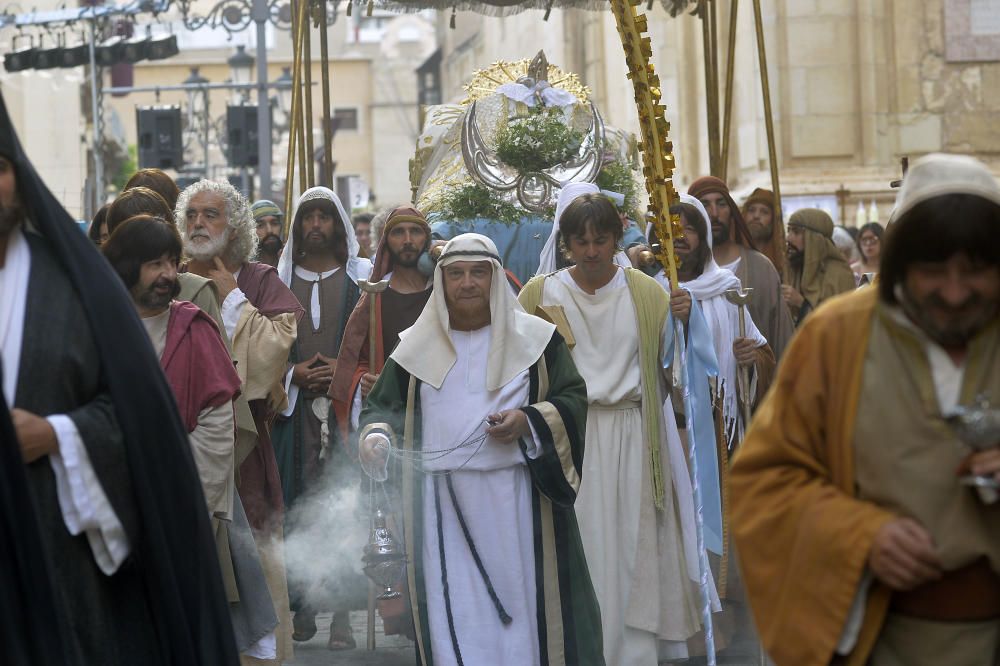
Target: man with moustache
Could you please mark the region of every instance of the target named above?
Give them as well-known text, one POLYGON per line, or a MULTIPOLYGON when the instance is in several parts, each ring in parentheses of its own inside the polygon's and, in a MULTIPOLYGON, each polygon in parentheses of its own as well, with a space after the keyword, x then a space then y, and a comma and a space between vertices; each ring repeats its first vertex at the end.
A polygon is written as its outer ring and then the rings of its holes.
POLYGON ((743 287, 754 289, 747 309, 779 361, 794 332, 794 327, 790 313, 782 298, 781 279, 775 267, 765 255, 756 250, 748 228, 725 183, 717 177, 707 176, 694 180, 687 192, 701 201, 710 218, 713 237, 713 254, 716 262, 721 268, 731 270, 740 281, 743 287))
POLYGON ((418 663, 537 666, 603 666, 600 614, 582 546, 574 505, 581 482, 587 390, 555 326, 522 310, 508 285, 494 242, 479 234, 461 234, 446 244, 434 271, 434 288, 426 307, 392 353, 361 414, 360 458, 368 473, 385 480, 387 469, 401 492, 402 526, 399 536, 407 546, 406 579, 415 632, 418 663), (390 446, 415 464, 385 464, 390 446))
POLYGON ((755 247, 770 260, 780 276, 785 276, 785 229, 780 216, 776 215, 774 195, 773 191, 762 188, 756 188, 747 198, 744 202, 742 212, 755 247))
POLYGON ((102 248, 102 252, 125 285, 147 332, 177 400, 199 472, 210 515, 215 519, 231 520, 233 498, 234 414, 232 403, 239 391, 239 379, 217 327, 208 315, 190 302, 175 300, 180 290, 177 271, 182 249, 180 237, 174 226, 154 216, 142 215, 131 218, 117 228, 102 248))
POLYGON ((853 273, 848 263, 833 241, 834 224, 829 215, 823 210, 806 208, 797 211, 789 218, 787 242, 788 270, 788 284, 782 286, 783 297, 793 316, 796 326, 800 325, 809 313, 826 300, 841 293, 852 290, 856 287, 853 273))
POLYGON ((250 261, 257 244, 255 225, 247 200, 231 184, 202 180, 186 188, 179 197, 175 215, 189 261, 185 269, 214 280, 222 299, 221 315, 232 344, 233 356, 258 434, 257 445, 239 466, 238 479, 239 492, 258 547, 279 622, 275 658, 278 662, 291 656, 287 591, 282 551, 282 525, 284 506, 280 479, 271 439, 271 426, 275 416, 288 402, 282 381, 289 352, 295 341, 298 321, 303 313, 302 307, 271 266, 250 261))
POLYGON ((259 262, 276 267, 284 244, 283 238, 284 232, 284 214, 281 210, 273 201, 263 199, 252 203, 251 210, 256 226, 256 232, 258 239, 257 253, 256 258, 259 262))
MULTIPOLYGON (((291 226, 290 238, 278 264, 278 276, 305 308, 305 315, 299 323, 297 338, 290 352, 285 382, 289 401, 275 427, 274 442, 286 510, 285 530, 290 539, 299 531, 313 528, 307 494, 321 479, 333 481, 338 486, 347 485, 354 467, 341 448, 332 446, 331 400, 326 396, 335 370, 347 321, 359 297, 358 280, 367 279, 371 271, 370 260, 359 257, 359 246, 349 217, 336 194, 324 186, 305 190, 298 201, 291 226)), ((332 649, 348 649, 356 646, 350 628, 347 584, 335 580, 336 590, 307 591, 316 582, 303 580, 296 562, 289 562, 289 583, 291 607, 295 614, 293 639, 307 642, 316 632, 316 605, 326 605, 328 596, 337 596, 328 647, 332 649)))
POLYGON ((983 442, 988 448, 973 454, 948 424, 949 415, 985 402, 995 421, 1000 389, 1000 186, 985 164, 967 156, 933 154, 913 163, 904 179, 882 260, 878 286, 835 298, 808 317, 789 348, 772 389, 758 411, 732 469, 733 527, 747 590, 764 645, 776 664, 871 666, 976 666, 999 663, 1000 651, 1000 506, 995 496, 962 483, 966 473, 1000 481, 1000 442, 983 442))
MULTIPOLYGON (((21 517, 34 516, 38 538, 31 553, 38 570, 48 569, 54 591, 44 629, 71 663, 123 665, 137 664, 237 664, 237 654, 204 499, 184 429, 166 382, 129 298, 118 278, 38 177, 22 148, 0 95, 0 372, 4 401, 4 447, 15 446, 23 463, 22 487, 30 493, 21 517)), ((19 524, 12 538, 21 547, 31 548, 30 525, 19 524)), ((11 625, 37 616, 34 600, 11 625)), ((4 663, 55 663, 49 650, 47 660, 27 662, 16 655, 4 663)), ((9 506, 9 493, 19 489, 3 485, 4 505, 9 506)), ((18 599, 17 590, 4 588, 4 597, 18 599)), ((5 640, 0 653, 10 657, 11 644, 5 640)))
POLYGON ((195 461, 210 516, 239 651, 252 656, 273 654, 277 621, 247 518, 235 487, 236 440, 234 429, 238 426, 233 404, 240 392, 240 380, 230 356, 229 349, 215 321, 193 303, 177 299, 181 290, 178 268, 183 244, 174 224, 155 216, 143 215, 130 218, 118 226, 101 250, 128 290, 175 396, 195 461))
POLYGON ((375 256, 376 262, 370 278, 371 282, 389 281, 386 290, 375 295, 376 337, 376 359, 370 359, 370 294, 362 294, 347 324, 336 370, 329 393, 334 402, 341 432, 344 436, 356 425, 362 402, 376 381, 383 365, 399 341, 399 334, 415 322, 430 296, 431 282, 418 267, 418 260, 429 247, 431 236, 430 228, 423 214, 412 206, 399 206, 388 217, 375 256))

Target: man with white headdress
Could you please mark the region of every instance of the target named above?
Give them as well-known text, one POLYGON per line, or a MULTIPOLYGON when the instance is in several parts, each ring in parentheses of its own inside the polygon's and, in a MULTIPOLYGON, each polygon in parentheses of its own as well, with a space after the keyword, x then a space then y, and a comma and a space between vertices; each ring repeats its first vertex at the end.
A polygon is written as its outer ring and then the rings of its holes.
MULTIPOLYGON (((551 232, 541 252, 539 264, 534 275, 544 275, 566 267, 569 263, 565 255, 560 248, 560 220, 564 211, 576 198, 588 194, 603 194, 612 200, 615 193, 603 193, 595 183, 582 183, 570 183, 562 187, 558 198, 551 232)), ((628 267, 632 265, 627 255, 620 248, 614 257, 615 264, 624 267, 628 267)))
MULTIPOLYGON (((699 200, 691 195, 680 194, 680 202, 669 211, 680 216, 684 234, 674 239, 674 249, 680 262, 677 268, 680 288, 688 291, 700 307, 706 328, 700 329, 693 313, 688 326, 689 356, 697 357, 700 346, 707 340, 714 349, 717 363, 713 370, 717 377, 712 395, 705 383, 690 388, 692 395, 716 406, 717 428, 699 424, 686 430, 689 437, 693 434, 699 457, 699 472, 703 498, 703 512, 707 527, 706 545, 712 557, 719 596, 723 599, 725 614, 718 618, 717 647, 727 649, 725 656, 735 659, 758 651, 745 599, 725 525, 728 520, 727 486, 729 457, 738 447, 748 424, 744 420, 738 376, 741 367, 749 368, 750 385, 746 388, 751 406, 761 399, 770 385, 776 363, 767 341, 757 328, 748 312, 744 312, 746 335, 741 335, 738 306, 726 299, 726 291, 741 288, 740 280, 730 270, 720 268, 713 257, 711 223, 706 210, 699 200), (714 439, 716 429, 720 439, 714 439)), ((671 284, 661 268, 653 277, 669 292, 671 284)), ((652 226, 648 235, 651 246, 660 243, 652 226)), ((701 644, 694 640, 691 646, 700 649, 701 644)))
POLYGON ((184 253, 190 258, 185 270, 213 280, 223 301, 220 306, 223 323, 232 342, 233 356, 258 434, 257 445, 239 464, 238 488, 258 549, 280 624, 276 633, 274 657, 278 662, 291 656, 289 611, 283 558, 281 525, 283 512, 281 485, 270 436, 271 425, 275 415, 287 402, 282 382, 290 349, 295 339, 297 322, 304 312, 292 292, 279 280, 274 268, 268 265, 250 261, 258 242, 253 216, 247 199, 229 183, 201 180, 185 189, 178 199, 175 216, 184 241, 184 253))
MULTIPOLYGON (((718 363, 719 379, 716 395, 724 393, 723 418, 726 442, 731 450, 737 446, 748 424, 744 422, 739 406, 737 374, 739 367, 748 367, 753 371, 752 380, 753 392, 748 398, 754 405, 767 392, 775 365, 774 355, 766 340, 757 328, 749 313, 745 313, 746 335, 741 335, 739 325, 739 308, 725 297, 727 291, 741 288, 740 280, 730 270, 720 268, 713 257, 710 220, 704 207, 698 199, 690 195, 681 194, 679 204, 671 208, 671 213, 680 215, 684 236, 674 239, 674 248, 679 259, 678 272, 680 287, 689 291, 700 305, 711 335, 718 363)), ((662 268, 653 276, 669 291, 669 280, 662 268)), ((655 230, 651 227, 649 231, 650 242, 656 244, 655 230)))
POLYGON ((587 390, 555 325, 524 313, 507 285, 495 244, 485 236, 464 233, 447 243, 435 269, 432 296, 416 322, 405 334, 385 365, 361 415, 360 455, 369 472, 388 471, 402 492, 404 542, 408 548, 407 577, 420 663, 438 666, 454 664, 581 665, 603 664, 599 611, 583 553, 574 508, 582 467, 587 390))
MULTIPOLYGON (((286 540, 293 539, 298 528, 309 529, 306 495, 326 473, 338 475, 338 485, 350 483, 341 473, 353 466, 340 449, 332 446, 331 402, 326 395, 335 370, 346 323, 359 298, 358 280, 366 280, 372 270, 370 260, 359 257, 359 246, 350 218, 336 194, 326 187, 312 187, 301 195, 294 214, 287 245, 278 263, 278 276, 305 309, 289 358, 285 381, 289 401, 275 427, 273 438, 286 511, 286 540)), ((306 642, 316 634, 315 606, 324 602, 321 598, 309 599, 306 587, 314 581, 303 580, 296 570, 298 563, 289 558, 288 564, 291 608, 295 613, 293 639, 306 642)), ((354 648, 347 607, 340 606, 334 614, 328 646, 332 649, 354 648)), ((328 596, 318 591, 313 596, 328 596)))
POLYGON ((578 504, 582 539, 601 610, 605 660, 610 665, 655 666, 659 657, 686 657, 688 640, 701 629, 698 583, 700 578, 694 505, 688 468, 668 392, 664 359, 671 360, 675 317, 686 323, 693 315, 691 295, 680 289, 668 296, 656 282, 636 269, 619 267, 614 260, 623 231, 614 205, 603 195, 593 193, 576 196, 561 214, 563 250, 575 264, 571 268, 534 277, 518 296, 524 309, 558 323, 589 391, 586 436, 587 456, 578 504))

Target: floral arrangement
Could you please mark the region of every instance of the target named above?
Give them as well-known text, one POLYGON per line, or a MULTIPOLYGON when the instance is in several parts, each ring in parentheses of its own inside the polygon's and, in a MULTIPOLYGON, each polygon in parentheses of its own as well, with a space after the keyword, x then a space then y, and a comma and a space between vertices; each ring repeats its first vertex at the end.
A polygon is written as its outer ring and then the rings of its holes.
POLYGON ((496 134, 496 155, 506 164, 523 173, 537 172, 550 168, 566 161, 578 152, 584 139, 583 133, 568 126, 559 108, 538 107, 533 109, 526 115, 510 119, 496 134))
POLYGON ((601 189, 621 193, 625 198, 624 209, 632 220, 641 221, 642 203, 638 185, 631 169, 626 163, 615 161, 604 165, 597 177, 596 184, 601 189))
POLYGON ((441 218, 449 220, 469 220, 477 218, 486 218, 502 222, 506 224, 516 224, 527 212, 514 204, 504 200, 493 191, 478 184, 471 184, 446 190, 437 203, 436 209, 441 218))

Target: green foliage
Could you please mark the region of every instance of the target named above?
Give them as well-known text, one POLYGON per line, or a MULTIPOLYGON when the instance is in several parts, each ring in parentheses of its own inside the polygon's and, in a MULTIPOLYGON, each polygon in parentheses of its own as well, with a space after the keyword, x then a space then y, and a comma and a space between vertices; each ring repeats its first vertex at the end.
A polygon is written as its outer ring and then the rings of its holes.
POLYGON ((450 220, 469 220, 477 218, 483 218, 495 220, 508 224, 518 223, 525 212, 518 207, 502 199, 492 191, 477 184, 472 184, 449 190, 445 193, 438 204, 437 208, 441 216, 450 220))
POLYGON ((121 191, 130 177, 138 170, 137 153, 137 146, 130 144, 127 149, 127 157, 123 159, 119 168, 112 182, 117 191, 121 191))
POLYGON ((640 189, 633 176, 632 170, 624 162, 613 162, 604 166, 598 175, 596 183, 600 189, 621 193, 625 199, 624 207, 628 215, 635 220, 639 221, 642 209, 641 193, 640 189))
POLYGON ((498 131, 496 139, 496 154, 506 164, 517 169, 521 173, 538 172, 555 166, 567 160, 577 153, 584 139, 584 134, 568 126, 560 110, 556 108, 546 108, 533 111, 526 116, 512 118, 498 131))

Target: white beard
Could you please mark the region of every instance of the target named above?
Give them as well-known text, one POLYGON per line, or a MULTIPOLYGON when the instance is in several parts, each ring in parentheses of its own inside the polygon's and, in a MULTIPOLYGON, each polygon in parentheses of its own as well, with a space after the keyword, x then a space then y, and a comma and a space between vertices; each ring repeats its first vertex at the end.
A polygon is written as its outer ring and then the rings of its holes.
POLYGON ((185 254, 196 261, 209 261, 223 253, 228 245, 227 233, 223 233, 218 236, 212 237, 210 234, 208 239, 200 237, 194 239, 190 238, 185 238, 185 254))

